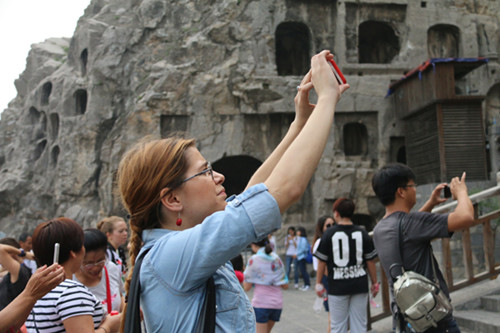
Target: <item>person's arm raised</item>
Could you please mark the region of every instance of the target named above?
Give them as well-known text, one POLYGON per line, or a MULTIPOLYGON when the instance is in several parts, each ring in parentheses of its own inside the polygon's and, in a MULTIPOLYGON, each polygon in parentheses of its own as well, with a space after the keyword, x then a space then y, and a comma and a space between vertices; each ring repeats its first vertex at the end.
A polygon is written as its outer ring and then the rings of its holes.
POLYGON ((20 262, 12 257, 14 255, 19 257, 21 250, 9 245, 4 244, 0 244, 0 265, 6 269, 10 274, 10 279, 11 283, 17 282, 19 276, 20 266, 21 266, 20 262))
POLYGON ((11 303, 0 312, 0 333, 8 330, 11 326, 16 332, 19 327, 20 328, 27 319, 33 307, 38 300, 64 280, 64 268, 55 263, 49 267, 43 266, 37 269, 37 271, 32 275, 25 288, 11 303))
POLYGON ((309 102, 309 93, 313 86, 311 80, 311 70, 304 77, 301 82, 300 87, 294 99, 295 109, 296 114, 294 120, 291 124, 285 136, 271 154, 257 170, 251 178, 246 188, 265 181, 269 176, 284 153, 303 128, 315 106, 309 102))
POLYGON ((445 198, 441 198, 441 192, 443 188, 447 185, 446 183, 442 183, 437 185, 426 202, 419 210, 421 212, 428 212, 430 213, 435 206, 444 202, 448 200, 445 198))
POLYGON ((453 178, 450 184, 450 188, 453 198, 457 200, 457 205, 454 211, 448 215, 448 231, 451 232, 463 229, 472 226, 474 222, 474 209, 471 201, 468 195, 468 190, 465 181, 466 173, 464 172, 460 180, 458 177, 453 178))
POLYGON ((323 51, 313 57, 311 61, 311 80, 318 96, 318 102, 313 112, 300 132, 283 154, 265 182, 271 194, 276 200, 282 213, 293 204, 300 199, 319 162, 325 147, 333 121, 335 107, 341 95, 350 86, 347 84, 339 85, 326 60, 334 58, 329 51, 323 51))

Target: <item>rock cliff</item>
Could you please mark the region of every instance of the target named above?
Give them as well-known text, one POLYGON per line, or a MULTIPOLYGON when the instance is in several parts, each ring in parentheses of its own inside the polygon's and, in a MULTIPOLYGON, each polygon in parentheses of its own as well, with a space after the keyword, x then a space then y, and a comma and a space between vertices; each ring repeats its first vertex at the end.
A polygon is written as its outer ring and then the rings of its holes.
MULTIPOLYGON (((323 159, 304 197, 284 218, 288 224, 308 223, 311 228, 317 216, 330 213, 332 199, 348 195, 357 198, 359 212, 372 223, 382 210, 370 188, 371 175, 377 167, 396 158, 393 150, 404 145, 404 125, 395 118, 392 100, 384 98, 389 83, 400 78, 403 73, 429 57, 425 46, 430 27, 445 23, 458 28, 460 40, 456 49, 462 57, 489 56, 492 60, 486 69, 478 69, 465 79, 464 85, 482 95, 492 92, 492 101, 497 100, 500 89, 491 87, 500 79, 497 62, 499 9, 497 1, 447 1, 442 3, 421 1, 314 1, 224 0, 220 1, 156 0, 93 0, 79 21, 72 38, 49 39, 33 46, 28 56, 26 69, 15 82, 18 94, 1 116, 0 128, 0 229, 15 237, 23 230, 32 230, 37 223, 49 218, 63 215, 74 219, 86 227, 93 225, 98 219, 111 214, 125 214, 113 189, 114 176, 121 156, 130 146, 144 136, 166 136, 176 131, 184 131, 196 138, 198 147, 204 156, 227 175, 228 187, 241 191, 240 179, 247 177, 266 157, 284 134, 294 115, 293 96, 301 75, 293 68, 286 72, 288 56, 300 64, 304 56, 286 47, 307 39, 299 53, 305 50, 307 57, 326 47, 334 50, 352 88, 339 105, 335 127, 323 159), (375 58, 360 56, 357 42, 363 22, 382 22, 392 29, 396 44, 382 47, 375 58), (346 126, 355 123, 362 124, 361 135, 367 143, 351 149, 346 137, 346 126)), ((453 33, 443 40, 453 45, 453 33)))

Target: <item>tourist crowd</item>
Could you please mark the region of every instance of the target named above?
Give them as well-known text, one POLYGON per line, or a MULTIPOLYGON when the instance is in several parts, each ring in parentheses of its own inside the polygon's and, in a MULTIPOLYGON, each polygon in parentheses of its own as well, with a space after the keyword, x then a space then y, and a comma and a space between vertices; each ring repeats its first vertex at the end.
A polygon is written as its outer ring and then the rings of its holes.
MULTIPOLYGON (((402 266, 438 280, 442 291, 450 297, 440 270, 435 277, 430 268, 434 259, 429 240, 438 237, 450 237, 453 231, 469 226, 473 221, 464 175, 451 181, 451 193, 458 201, 456 211, 440 216, 429 213, 434 206, 445 201, 440 195, 446 184, 439 184, 419 213, 410 212, 416 201, 415 176, 409 167, 392 164, 381 169, 373 178, 373 190, 386 209, 386 214, 375 229, 373 241, 365 228, 354 223, 355 202, 349 198, 339 198, 334 202, 330 216, 323 216, 317 221, 313 242, 309 243, 304 223, 296 228, 289 226, 283 244, 284 263, 277 253, 276 239, 271 234, 282 227, 282 214, 302 197, 314 173, 330 135, 336 104, 350 85, 339 83, 329 65, 334 56, 328 51, 323 51, 311 58, 311 68, 301 81, 295 99, 295 118, 283 139, 250 179, 244 191, 239 195, 227 197, 223 184, 226 177, 214 169, 197 148, 196 141, 179 136, 156 140, 144 139, 125 153, 118 167, 117 184, 123 205, 129 215, 126 220, 116 216, 107 217, 96 223, 95 228, 83 229, 78 222, 65 217, 55 218, 39 224, 31 234, 24 234, 17 240, 10 238, 0 239, 0 263, 5 273, 0 284, 0 332, 136 332, 143 329, 148 332, 269 332, 280 319, 283 306, 283 290, 287 289, 293 272, 294 287, 307 292, 311 287, 308 264, 312 263, 316 272, 314 289, 329 316, 329 332, 366 332, 368 299, 377 295, 379 287, 374 261, 378 256, 388 276, 395 252, 399 247, 393 234, 402 228, 402 266), (249 245, 254 253, 243 265, 240 254, 249 245), (309 94, 313 89, 317 97, 316 105, 310 102, 309 94), (253 300, 249 300, 245 292, 253 288, 253 300), (304 283, 298 286, 301 275, 304 283)), ((460 332, 451 313, 432 332, 460 332)))

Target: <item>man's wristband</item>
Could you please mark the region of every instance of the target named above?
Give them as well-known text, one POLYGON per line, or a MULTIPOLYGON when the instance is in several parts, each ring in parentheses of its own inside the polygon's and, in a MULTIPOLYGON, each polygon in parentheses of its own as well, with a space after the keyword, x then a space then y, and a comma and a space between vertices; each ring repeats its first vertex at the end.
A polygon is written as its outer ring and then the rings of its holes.
POLYGON ((21 248, 20 251, 19 257, 25 257, 26 255, 26 251, 25 253, 24 249, 21 248))
POLYGON ((325 289, 323 285, 322 284, 318 284, 318 282, 315 286, 315 290, 316 292, 320 292, 324 290, 325 289))

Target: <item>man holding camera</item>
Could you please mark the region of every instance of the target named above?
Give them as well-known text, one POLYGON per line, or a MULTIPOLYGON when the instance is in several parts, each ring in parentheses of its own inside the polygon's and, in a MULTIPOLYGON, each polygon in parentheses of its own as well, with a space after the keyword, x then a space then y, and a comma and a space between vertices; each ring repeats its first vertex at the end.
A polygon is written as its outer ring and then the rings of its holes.
MULTIPOLYGON (((449 299, 449 291, 443 276, 432 253, 431 241, 436 238, 451 237, 454 231, 460 230, 471 226, 474 221, 474 210, 468 195, 464 172, 461 178, 456 177, 452 179, 449 185, 453 198, 457 200, 457 205, 454 211, 448 214, 434 214, 430 211, 437 205, 448 200, 441 197, 441 193, 447 185, 443 183, 436 186, 428 200, 418 212, 410 212, 416 202, 416 191, 415 174, 408 166, 401 164, 391 164, 383 167, 375 174, 372 180, 372 188, 380 201, 385 207, 385 216, 378 223, 374 229, 373 238, 376 249, 392 290, 393 278, 390 271, 392 265, 401 259, 405 270, 410 270, 425 276, 432 281, 438 281, 441 289, 449 299), (401 255, 399 240, 400 224, 401 223, 402 248, 401 255)), ((460 332, 457 324, 451 313, 440 321, 437 328, 431 328, 425 332, 460 332)))

